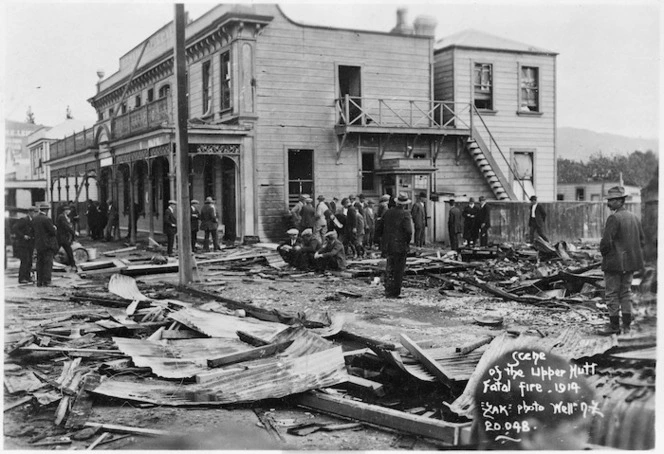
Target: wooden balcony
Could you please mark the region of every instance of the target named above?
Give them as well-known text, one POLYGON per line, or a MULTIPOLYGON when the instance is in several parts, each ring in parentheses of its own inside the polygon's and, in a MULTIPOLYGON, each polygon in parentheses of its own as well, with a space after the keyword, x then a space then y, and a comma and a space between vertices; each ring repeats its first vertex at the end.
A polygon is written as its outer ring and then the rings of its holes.
POLYGON ((50 160, 53 160, 72 155, 87 149, 94 147, 94 128, 89 128, 82 131, 55 142, 50 145, 50 160))
POLYGON ((112 134, 113 140, 118 140, 163 127, 172 126, 171 105, 172 103, 170 97, 165 97, 147 104, 115 118, 112 124, 112 134))
POLYGON ((347 96, 336 100, 338 120, 335 128, 338 134, 353 132, 395 132, 400 129, 405 133, 428 134, 426 133, 468 134, 471 126, 471 112, 469 103, 459 103, 444 101, 395 99, 360 97, 347 96))

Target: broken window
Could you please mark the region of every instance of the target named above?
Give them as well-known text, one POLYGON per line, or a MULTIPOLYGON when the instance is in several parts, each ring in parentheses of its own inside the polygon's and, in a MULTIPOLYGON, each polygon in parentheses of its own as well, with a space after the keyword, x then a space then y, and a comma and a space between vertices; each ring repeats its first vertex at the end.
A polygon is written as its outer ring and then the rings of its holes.
POLYGON ((220 71, 221 77, 220 109, 223 111, 232 108, 231 95, 231 72, 230 51, 223 52, 220 57, 221 69, 220 71))
POLYGON ((361 170, 362 180, 362 191, 375 191, 375 160, 376 152, 363 152, 361 164, 362 164, 361 170))
POLYGON ((492 72, 492 64, 482 63, 475 63, 474 68, 474 74, 473 78, 474 82, 474 104, 477 109, 489 110, 493 110, 493 95, 492 72))
POLYGON ((313 197, 314 193, 313 168, 313 150, 293 149, 289 149, 288 154, 288 203, 290 208, 297 203, 300 194, 307 194, 313 197))
POLYGON ((540 112, 539 101, 539 73, 538 68, 535 67, 521 66, 520 83, 520 111, 540 112))
POLYGON ((533 195, 535 195, 534 182, 534 153, 529 151, 513 152, 513 190, 519 200, 527 200, 533 195))
POLYGON ((203 115, 206 115, 210 113, 212 105, 211 104, 212 81, 211 74, 211 61, 205 61, 202 66, 202 97, 203 115))

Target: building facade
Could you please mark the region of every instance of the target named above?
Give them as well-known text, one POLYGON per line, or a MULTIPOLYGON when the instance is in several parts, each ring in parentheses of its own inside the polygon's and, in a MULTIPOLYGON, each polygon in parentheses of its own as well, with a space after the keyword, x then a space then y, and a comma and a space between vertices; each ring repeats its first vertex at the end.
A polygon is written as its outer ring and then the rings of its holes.
POLYGON ((5 120, 5 206, 12 207, 27 208, 36 202, 45 200, 45 179, 34 178, 31 174, 31 166, 26 140, 31 134, 44 128, 44 126, 31 123, 5 120))
MULTIPOLYGON (((383 193, 407 192, 412 198, 423 191, 430 200, 449 189, 464 190, 467 174, 480 175, 479 186, 472 191, 491 191, 496 180, 491 171, 481 173, 467 146, 474 121, 469 100, 437 98, 434 94, 434 23, 427 17, 416 18, 412 27, 402 24, 389 33, 303 25, 288 18, 277 5, 219 5, 186 27, 189 181, 189 197, 201 200, 213 196, 220 215, 224 239, 233 240, 256 235, 263 240, 277 240, 284 234, 283 218, 301 193, 341 198, 360 193, 375 199, 383 193)), ((94 176, 99 188, 99 198, 117 200, 123 229, 135 212, 139 231, 160 232, 163 213, 169 199, 175 198, 175 139, 173 101, 173 24, 166 25, 120 58, 119 70, 107 77, 100 73, 96 94, 88 100, 99 113, 96 126, 50 146, 51 179, 75 177, 85 179, 94 176)), ((502 200, 514 195, 504 191, 498 194, 502 200)))

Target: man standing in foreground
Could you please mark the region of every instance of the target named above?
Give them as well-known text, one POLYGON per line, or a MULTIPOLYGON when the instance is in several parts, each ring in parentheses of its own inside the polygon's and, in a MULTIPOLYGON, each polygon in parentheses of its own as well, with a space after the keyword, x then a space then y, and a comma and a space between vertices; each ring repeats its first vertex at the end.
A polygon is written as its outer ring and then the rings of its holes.
POLYGON ((603 257, 602 264, 605 279, 606 297, 609 314, 609 326, 597 333, 603 335, 620 334, 620 312, 622 312, 622 333, 629 333, 632 319, 632 299, 631 288, 634 272, 642 269, 644 265, 643 258, 643 248, 645 244, 644 233, 640 222, 636 216, 624 208, 625 198, 625 192, 623 187, 617 186, 610 189, 606 198, 608 207, 613 213, 608 217, 600 244, 600 251, 603 257))
POLYGON ((395 205, 387 211, 383 217, 383 222, 377 227, 377 232, 381 237, 381 247, 386 255, 387 259, 385 279, 385 296, 389 298, 397 298, 400 296, 403 277, 405 271, 406 259, 413 233, 413 226, 411 214, 406 208, 410 201, 405 193, 400 193, 395 201, 395 205))
POLYGON ((40 211, 33 219, 33 227, 35 238, 35 248, 37 252, 37 262, 36 266, 37 282, 37 287, 49 286, 51 283, 51 278, 54 254, 59 250, 55 227, 51 219, 47 214, 51 206, 45 203, 40 206, 40 211))
POLYGON ((65 205, 62 213, 56 218, 56 236, 59 246, 63 248, 66 254, 67 260, 67 265, 71 266, 74 270, 76 265, 71 245, 76 235, 73 225, 70 218, 71 210, 70 205, 65 205))
POLYGON ((177 231, 177 220, 174 212, 176 205, 176 200, 170 200, 169 205, 166 209, 164 213, 164 225, 163 223, 164 232, 167 236, 167 256, 173 256, 173 250, 175 238, 177 231))
POLYGON ((203 252, 210 252, 209 245, 210 236, 212 239, 214 252, 215 251, 221 250, 218 241, 218 219, 213 198, 209 196, 205 199, 203 208, 201 210, 200 221, 201 219, 200 227, 204 232, 203 252))
POLYGON ((488 233, 490 226, 490 210, 486 203, 486 200, 484 196, 480 196, 479 199, 480 205, 478 211, 477 223, 479 228, 479 238, 480 246, 484 247, 488 246, 488 233))
POLYGON ((450 245, 450 249, 458 252, 461 244, 463 240, 462 236, 463 232, 463 218, 461 210, 455 205, 455 199, 449 199, 450 208, 448 222, 448 230, 450 245))
POLYGON ((196 251, 197 247, 197 233, 199 229, 200 223, 200 212, 198 208, 199 201, 195 199, 191 200, 190 217, 191 237, 192 251, 196 251))
POLYGON ((411 210, 411 214, 414 224, 415 236, 414 241, 416 247, 423 247, 425 243, 425 233, 427 224, 426 201, 426 194, 422 191, 418 196, 418 198, 411 210))
POLYGON ((531 205, 529 220, 528 224, 529 226, 529 239, 531 244, 534 243, 537 236, 548 242, 549 241, 547 237, 544 233, 544 225, 546 218, 546 214, 543 208, 537 203, 537 197, 533 195, 530 199, 531 205))
POLYGON ((38 212, 38 207, 29 207, 27 216, 19 219, 13 227, 12 232, 15 236, 16 254, 20 261, 19 273, 18 278, 21 284, 32 282, 31 274, 32 268, 32 263, 35 239, 34 240, 33 219, 38 212))

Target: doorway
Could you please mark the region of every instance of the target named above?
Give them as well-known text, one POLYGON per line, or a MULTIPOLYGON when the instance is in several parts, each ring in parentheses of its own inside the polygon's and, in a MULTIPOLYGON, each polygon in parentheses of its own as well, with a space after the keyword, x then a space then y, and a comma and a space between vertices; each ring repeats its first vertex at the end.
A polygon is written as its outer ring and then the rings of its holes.
MULTIPOLYGON (((340 65, 338 68, 339 94, 342 100, 347 94, 351 99, 349 106, 347 124, 357 124, 362 122, 362 118, 361 81, 361 68, 357 66, 344 66, 340 65)), ((340 123, 344 122, 342 117, 340 123)), ((342 106, 346 104, 342 101, 342 106)))

